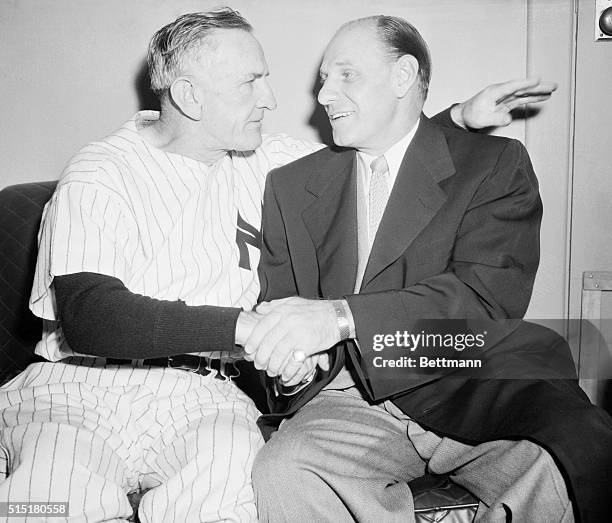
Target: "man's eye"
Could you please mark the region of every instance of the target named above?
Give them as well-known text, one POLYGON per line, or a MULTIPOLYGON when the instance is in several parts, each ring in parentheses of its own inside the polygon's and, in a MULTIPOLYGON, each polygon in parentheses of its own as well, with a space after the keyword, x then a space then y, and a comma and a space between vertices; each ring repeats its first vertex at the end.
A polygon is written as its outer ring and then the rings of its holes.
POLYGON ((355 76, 355 75, 354 71, 345 71, 342 73, 342 77, 349 80, 354 78, 355 76))

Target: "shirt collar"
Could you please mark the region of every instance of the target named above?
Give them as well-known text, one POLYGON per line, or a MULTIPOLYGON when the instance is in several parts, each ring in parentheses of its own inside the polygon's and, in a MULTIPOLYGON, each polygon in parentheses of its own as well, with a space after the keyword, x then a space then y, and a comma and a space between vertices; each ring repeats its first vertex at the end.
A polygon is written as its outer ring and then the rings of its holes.
MULTIPOLYGON (((419 119, 408 133, 383 153, 387 162, 389 169, 389 187, 392 188, 400 168, 402 162, 406 152, 415 135, 419 125, 419 119)), ((358 150, 357 154, 367 168, 364 169, 366 177, 366 186, 369 186, 369 182, 371 174, 369 166, 376 156, 372 156, 358 150)))

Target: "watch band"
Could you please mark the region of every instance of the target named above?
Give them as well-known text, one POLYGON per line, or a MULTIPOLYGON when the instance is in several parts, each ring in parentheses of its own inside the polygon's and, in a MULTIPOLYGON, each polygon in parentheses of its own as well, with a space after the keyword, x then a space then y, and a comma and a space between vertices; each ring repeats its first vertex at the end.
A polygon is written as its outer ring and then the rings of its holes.
POLYGON ((350 327, 350 323, 346 309, 343 300, 331 300, 331 302, 335 312, 340 339, 343 340, 350 338, 351 331, 350 327))

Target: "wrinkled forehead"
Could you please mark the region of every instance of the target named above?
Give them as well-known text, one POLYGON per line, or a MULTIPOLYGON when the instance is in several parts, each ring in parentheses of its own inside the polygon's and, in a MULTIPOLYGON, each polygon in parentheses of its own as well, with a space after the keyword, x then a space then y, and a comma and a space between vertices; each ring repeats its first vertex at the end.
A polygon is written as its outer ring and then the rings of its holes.
POLYGON ((250 32, 240 29, 216 29, 203 41, 199 59, 200 65, 204 66, 213 74, 217 73, 241 75, 250 74, 265 74, 269 71, 263 50, 259 42, 250 32))
POLYGON ((348 23, 342 26, 330 41, 324 52, 320 71, 324 72, 331 67, 352 64, 359 64, 365 62, 372 62, 376 61, 383 62, 387 61, 387 57, 384 46, 378 35, 375 23, 371 21, 360 21, 348 23))

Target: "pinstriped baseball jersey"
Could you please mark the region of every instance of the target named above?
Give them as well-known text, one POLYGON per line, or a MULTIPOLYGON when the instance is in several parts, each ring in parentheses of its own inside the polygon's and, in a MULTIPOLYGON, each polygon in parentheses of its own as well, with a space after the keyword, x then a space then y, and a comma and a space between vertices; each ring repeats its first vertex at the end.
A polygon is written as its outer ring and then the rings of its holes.
MULTIPOLYGON (((0 390, 0 498, 23 501, 37 499, 70 501, 70 514, 80 521, 105 521, 126 518, 132 513, 125 492, 148 488, 139 508, 140 521, 256 521, 256 514, 250 472, 255 455, 264 443, 255 421, 259 414, 253 402, 231 381, 217 380, 215 371, 206 376, 172 368, 112 364, 101 358, 78 358, 64 340, 58 318, 52 283, 55 276, 84 271, 118 277, 130 291, 162 300, 182 300, 188 305, 213 305, 252 308, 260 291, 257 276, 262 196, 267 171, 313 151, 317 146, 282 136, 265 136, 261 147, 250 153, 228 153, 212 167, 180 155, 162 152, 142 141, 137 128, 159 118, 156 112, 141 112, 104 140, 88 145, 71 160, 44 212, 39 239, 39 254, 31 298, 32 311, 45 320, 45 331, 36 352, 52 362, 34 363, 0 390)), ((222 353, 206 354, 218 358, 222 353)))
MULTIPOLYGON (((86 146, 71 161, 62 175, 54 195, 45 208, 39 239, 40 255, 37 263, 30 305, 33 312, 44 319, 44 334, 36 349, 36 353, 53 362, 79 352, 69 347, 59 326, 52 284, 53 277, 78 272, 93 272, 116 277, 132 292, 163 300, 182 300, 188 305, 213 305, 252 308, 260 294, 256 271, 259 258, 259 235, 263 189, 267 172, 314 151, 321 146, 280 135, 264 136, 262 145, 254 152, 230 152, 212 166, 181 155, 164 152, 148 144, 140 137, 137 128, 158 119, 158 112, 144 111, 137 114, 117 131, 103 140, 86 146)), ((223 354, 206 352, 206 346, 201 352, 219 359, 223 354)))

